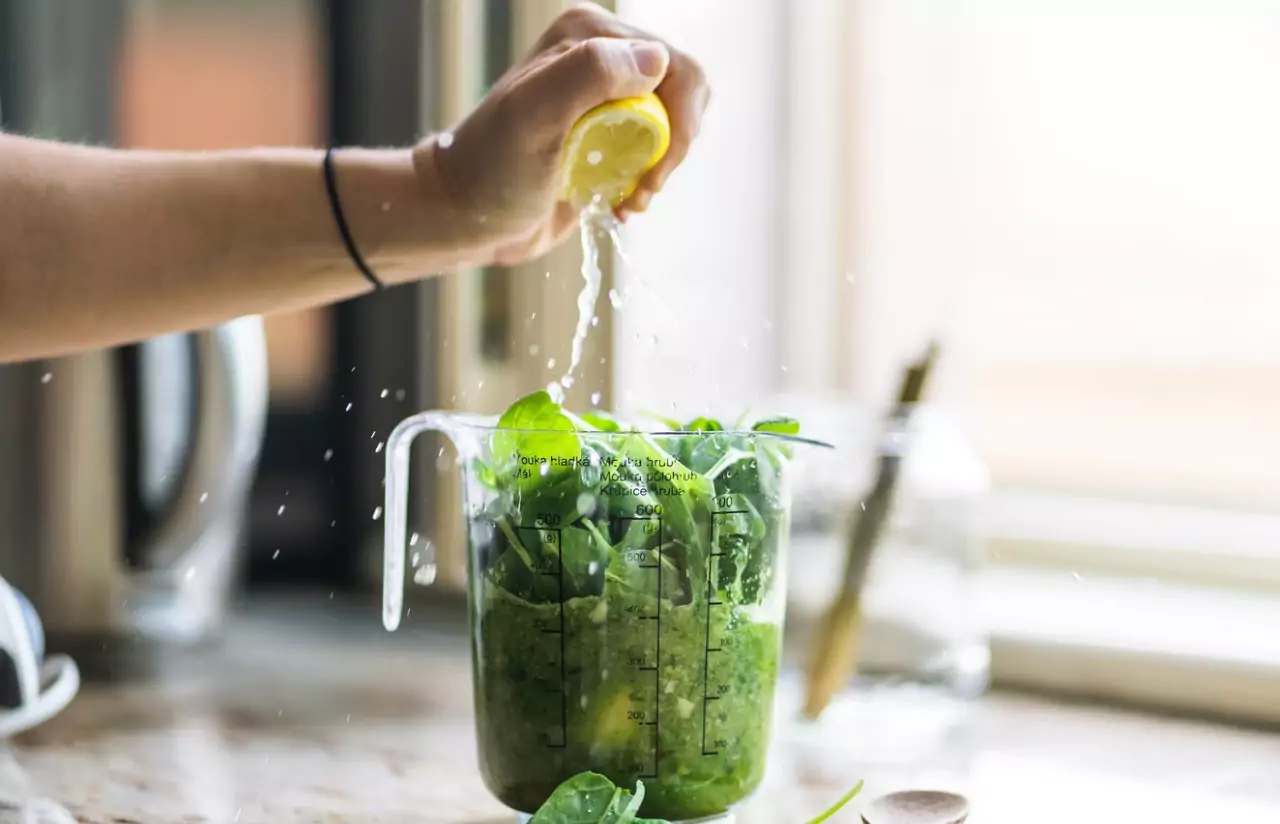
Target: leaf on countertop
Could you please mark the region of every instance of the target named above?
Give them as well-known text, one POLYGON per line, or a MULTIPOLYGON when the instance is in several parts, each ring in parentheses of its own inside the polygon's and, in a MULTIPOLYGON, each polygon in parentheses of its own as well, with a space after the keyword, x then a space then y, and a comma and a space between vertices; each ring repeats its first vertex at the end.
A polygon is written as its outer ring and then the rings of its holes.
POLYGON ((642 820, 652 824, 668 824, 664 821, 635 819, 645 795, 643 784, 638 781, 635 793, 616 787, 607 777, 591 772, 585 772, 577 775, 562 783, 531 819, 529 824, 636 824, 642 820))

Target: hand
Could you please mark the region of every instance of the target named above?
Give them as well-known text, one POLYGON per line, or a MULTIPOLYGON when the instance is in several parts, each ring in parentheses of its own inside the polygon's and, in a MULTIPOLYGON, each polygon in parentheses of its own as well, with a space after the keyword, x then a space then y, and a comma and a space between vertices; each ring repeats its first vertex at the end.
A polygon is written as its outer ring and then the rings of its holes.
POLYGON ((671 123, 670 149, 661 161, 641 180, 635 192, 615 210, 619 218, 644 210, 686 155, 698 131, 710 95, 704 72, 694 59, 593 4, 586 2, 562 14, 541 37, 530 54, 502 76, 482 102, 450 133, 429 137, 413 150, 415 174, 443 194, 454 214, 450 222, 460 244, 482 248, 484 258, 506 266, 534 258, 561 242, 577 225, 577 216, 570 204, 558 201, 557 178, 562 147, 573 124, 590 109, 613 99, 656 92, 667 108, 671 123))

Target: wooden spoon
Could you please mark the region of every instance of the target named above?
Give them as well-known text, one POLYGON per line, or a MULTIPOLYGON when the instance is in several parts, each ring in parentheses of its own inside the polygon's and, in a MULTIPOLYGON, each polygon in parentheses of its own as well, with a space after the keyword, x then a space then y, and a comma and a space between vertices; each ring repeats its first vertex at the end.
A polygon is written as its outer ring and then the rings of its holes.
POLYGON ((863 824, 963 824, 968 817, 970 808, 966 797, 957 794, 939 791, 911 790, 896 792, 881 796, 872 801, 862 814, 863 824))

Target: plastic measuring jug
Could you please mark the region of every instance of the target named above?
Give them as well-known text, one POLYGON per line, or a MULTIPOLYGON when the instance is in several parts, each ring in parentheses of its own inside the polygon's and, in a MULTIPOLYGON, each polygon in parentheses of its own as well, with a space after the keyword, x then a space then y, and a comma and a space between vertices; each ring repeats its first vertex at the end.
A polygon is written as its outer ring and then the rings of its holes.
POLYGON ((682 822, 724 813, 751 793, 762 780, 770 735, 785 599, 785 559, 789 528, 791 453, 807 439, 759 431, 670 433, 498 429, 495 418, 427 411, 402 421, 387 441, 383 621, 390 630, 400 623, 405 573, 406 501, 411 441, 424 430, 438 430, 453 440, 462 470, 468 541, 468 598, 472 639, 474 696, 481 771, 487 787, 507 806, 526 814, 536 811, 562 781, 582 771, 595 771, 626 787, 645 782, 644 814, 682 822))

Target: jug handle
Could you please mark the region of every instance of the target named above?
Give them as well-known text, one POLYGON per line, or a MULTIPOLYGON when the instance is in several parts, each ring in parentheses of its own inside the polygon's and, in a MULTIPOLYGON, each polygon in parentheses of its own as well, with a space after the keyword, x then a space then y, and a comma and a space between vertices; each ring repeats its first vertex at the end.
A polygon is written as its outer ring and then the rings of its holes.
MULTIPOLYGON (((415 438, 424 431, 436 431, 451 435, 451 413, 428 411, 407 418, 394 428, 387 440, 384 515, 383 616, 384 627, 391 632, 397 629, 402 618, 405 582, 405 566, 410 449, 415 438)), ((429 544, 424 550, 423 563, 418 567, 426 570, 429 581, 435 581, 436 561, 434 549, 429 544)))

